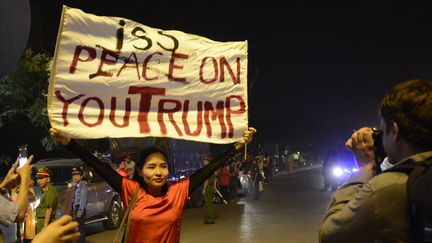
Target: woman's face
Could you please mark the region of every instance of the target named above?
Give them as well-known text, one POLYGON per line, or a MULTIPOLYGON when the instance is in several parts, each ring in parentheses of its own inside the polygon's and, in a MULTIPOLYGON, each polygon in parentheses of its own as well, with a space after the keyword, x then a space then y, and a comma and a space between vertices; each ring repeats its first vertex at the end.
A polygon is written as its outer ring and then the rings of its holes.
POLYGON ((158 152, 149 155, 146 159, 143 166, 142 171, 143 178, 146 185, 150 187, 157 188, 164 186, 166 184, 169 173, 165 158, 163 154, 158 152))

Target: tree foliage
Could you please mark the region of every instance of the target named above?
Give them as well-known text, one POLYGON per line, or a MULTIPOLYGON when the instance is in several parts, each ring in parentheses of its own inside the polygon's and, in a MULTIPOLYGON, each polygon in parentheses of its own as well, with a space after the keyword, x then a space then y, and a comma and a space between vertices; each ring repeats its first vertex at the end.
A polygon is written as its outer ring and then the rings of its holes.
POLYGON ((0 126, 8 122, 14 122, 25 117, 36 127, 47 131, 47 135, 40 140, 47 150, 51 150, 54 144, 52 140, 48 137, 49 124, 47 112, 47 93, 49 81, 51 56, 45 53, 34 53, 31 49, 27 49, 13 71, 8 75, 0 80, 0 126))

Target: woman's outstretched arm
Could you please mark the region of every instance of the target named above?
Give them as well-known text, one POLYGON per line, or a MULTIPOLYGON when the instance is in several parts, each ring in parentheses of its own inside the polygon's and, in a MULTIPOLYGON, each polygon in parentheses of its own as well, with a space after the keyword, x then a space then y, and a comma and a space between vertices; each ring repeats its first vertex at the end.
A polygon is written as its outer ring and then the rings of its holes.
POLYGON ((236 148, 233 145, 233 147, 214 159, 207 165, 200 169, 196 171, 190 176, 189 189, 189 195, 190 195, 207 179, 218 169, 224 165, 227 160, 237 152, 236 148))
POLYGON ((101 161, 96 157, 81 146, 71 139, 63 136, 58 133, 55 129, 51 128, 50 130, 52 138, 56 141, 62 144, 70 151, 80 158, 81 158, 83 162, 94 168, 97 173, 115 190, 119 193, 121 193, 122 183, 123 177, 118 174, 110 165, 101 161))
POLYGON ((234 145, 233 147, 217 157, 213 160, 207 165, 193 173, 190 177, 189 188, 189 196, 207 179, 218 169, 223 166, 226 161, 232 156, 236 153, 240 151, 244 146, 252 140, 252 136, 257 131, 253 128, 249 128, 243 135, 242 140, 234 145))

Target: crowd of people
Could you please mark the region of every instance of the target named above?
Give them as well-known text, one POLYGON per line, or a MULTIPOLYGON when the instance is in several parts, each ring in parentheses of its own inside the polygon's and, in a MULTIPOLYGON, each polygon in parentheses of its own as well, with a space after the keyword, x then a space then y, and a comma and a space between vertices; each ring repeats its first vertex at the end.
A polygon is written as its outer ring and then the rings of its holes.
MULTIPOLYGON (((222 161, 218 168, 213 168, 214 172, 202 183, 202 192, 206 209, 204 224, 215 224, 214 203, 235 203, 241 198, 250 195, 255 200, 259 200, 265 185, 271 181, 275 170, 275 163, 265 156, 248 154, 247 158, 243 158, 243 151, 238 151, 222 161)), ((59 197, 55 187, 50 183, 54 173, 47 167, 38 166, 35 179, 42 192, 37 208, 34 204, 36 197, 33 187, 33 182, 30 178, 27 189, 28 193, 27 200, 30 206, 26 207, 24 220, 14 221, 16 224, 4 222, 11 227, 3 229, 5 242, 30 242, 56 219, 56 208, 62 207, 59 203, 59 197)), ((64 214, 70 215, 73 221, 78 223, 78 235, 77 242, 85 242, 85 232, 84 228, 87 200, 87 182, 83 179, 84 173, 80 167, 73 167, 71 173, 72 183, 67 191, 65 201, 66 208, 63 207, 64 214)), ((136 173, 136 169, 143 170, 143 165, 132 160, 131 154, 125 154, 115 170, 111 170, 105 178, 112 175, 111 171, 116 171, 120 178, 139 182, 140 175, 136 173)), ((19 185, 25 184, 10 183, 14 186, 8 186, 8 190, 3 190, 3 195, 12 202, 19 203, 18 199, 19 185)), ((78 145, 78 150, 70 149, 83 158, 87 156, 94 160, 96 157, 84 153, 78 145)), ((206 167, 215 159, 207 154, 204 158, 203 166, 206 167)), ((15 176, 19 175, 15 164, 11 170, 15 176)), ((53 135, 59 141, 63 140, 54 130, 53 135)), ((147 184, 139 183, 144 188, 148 188, 147 184)), ((116 191, 122 191, 116 183, 116 191)), ((1 184, 8 183, 9 177, 1 184)), ((103 173, 107 173, 106 168, 102 168, 103 173)), ((127 197, 124 202, 131 201, 127 197)), ((164 155, 162 161, 167 161, 164 155)), ((194 182, 194 187, 200 186, 194 182)), ((21 183, 28 183, 23 179, 21 183)), ((180 205, 185 203, 176 202, 180 205)), ((28 165, 32 162, 30 158, 28 165)))
MULTIPOLYGON (((48 167, 38 166, 36 170, 36 181, 41 190, 40 200, 36 208, 34 202, 36 198, 32 184, 33 180, 30 180, 28 188, 28 201, 31 205, 26 208, 25 220, 13 224, 9 222, 10 230, 1 230, 9 233, 5 235, 5 242, 30 242, 49 225, 56 219, 56 208, 63 207, 63 213, 71 216, 73 221, 77 222, 79 235, 77 242, 85 242, 85 235, 84 224, 86 212, 88 186, 86 181, 82 179, 84 173, 80 167, 73 167, 71 171, 72 185, 71 183, 65 195, 64 203, 66 207, 59 205, 59 196, 57 191, 51 182, 51 178, 53 178, 53 173, 48 167)), ((219 168, 213 168, 214 172, 206 179, 202 185, 207 214, 204 223, 207 224, 214 224, 215 220, 212 206, 214 202, 236 202, 239 198, 251 193, 255 199, 259 199, 259 195, 262 193, 265 182, 270 182, 272 175, 266 168, 272 167, 264 156, 255 156, 249 155, 247 159, 241 159, 242 152, 232 153, 232 157, 225 158, 220 164, 219 168), (240 182, 242 177, 246 179, 249 183, 244 185, 240 182)), ((108 173, 115 171, 123 180, 127 179, 137 181, 135 168, 139 169, 141 165, 134 162, 130 154, 125 154, 115 170, 111 169, 108 173)), ((18 191, 16 183, 9 193, 4 191, 4 195, 16 203, 17 196, 13 193, 18 191)), ((204 168, 214 161, 214 158, 210 156, 204 156, 204 168)), ((59 137, 58 133, 53 132, 55 137, 59 137)), ((16 166, 10 170, 16 172, 16 166)), ((194 183, 194 188, 201 185, 194 183)), ((145 184, 141 185, 145 188, 149 187, 145 184)), ((178 202, 180 206, 185 203, 178 202)), ((4 182, 7 183, 8 176, 4 182)), ((97 158, 92 155, 92 159, 97 158)), ((164 156, 162 161, 166 161, 164 156)), ((198 179, 202 180, 201 175, 198 179)), ((30 159, 28 165, 32 162, 30 159)), ((105 177, 107 181, 109 177, 105 177)))
POLYGON ((272 181, 273 176, 275 173, 275 164, 265 156, 261 155, 255 155, 249 154, 246 159, 242 158, 238 156, 232 159, 223 167, 217 172, 217 187, 220 192, 222 198, 229 202, 236 202, 240 198, 252 194, 254 199, 258 200, 264 189, 264 185, 272 181))
MULTIPOLYGON (((227 204, 236 202, 242 197, 252 195, 253 200, 259 200, 262 193, 263 193, 265 184, 271 182, 274 173, 273 164, 265 157, 260 155, 256 156, 250 155, 245 159, 243 159, 239 156, 235 156, 227 162, 225 166, 216 171, 211 177, 204 182, 203 191, 206 212, 204 220, 204 224, 215 224, 215 215, 213 205, 214 202, 227 204)), ((204 161, 204 165, 208 165, 213 158, 210 156, 205 156, 204 161)))
POLYGON ((50 184, 51 172, 45 168, 39 168, 36 175, 38 184, 42 190, 42 194, 39 205, 34 212, 33 207, 29 206, 35 199, 35 194, 32 185, 31 174, 32 168, 31 163, 34 156, 30 156, 27 163, 20 167, 18 158, 12 166, 4 179, 0 184, 0 229, 2 233, 0 236, 0 242, 24 242, 43 243, 74 242, 78 239, 80 235, 77 222, 73 221, 72 217, 68 215, 63 216, 54 222, 54 215, 58 200, 56 189, 50 184))
MULTIPOLYGON (((429 166, 432 162, 432 83, 424 80, 412 80, 397 85, 382 101, 379 108, 379 115, 381 120, 382 142, 387 156, 385 172, 377 174, 376 141, 372 127, 365 127, 355 130, 345 145, 352 150, 360 167, 359 172, 352 174, 348 181, 335 192, 319 230, 319 242, 363 242, 424 242, 423 228, 432 222, 422 216, 412 218, 410 213, 414 205, 408 200, 407 189, 408 175, 395 169, 411 164, 429 166)), ((186 202, 192 193, 202 185, 207 210, 204 223, 215 224, 214 211, 212 205, 216 195, 226 202, 235 202, 241 194, 243 185, 240 179, 247 178, 251 181, 253 198, 259 200, 265 184, 273 179, 274 164, 261 156, 250 156, 246 159, 242 159, 237 156, 245 145, 251 141, 256 129, 250 128, 232 148, 215 158, 207 155, 204 159, 204 166, 191 175, 174 183, 167 183, 169 171, 167 161, 169 157, 163 149, 156 147, 150 147, 143 150, 135 163, 126 155, 117 172, 72 140, 51 129, 51 137, 95 169, 121 196, 122 202, 128 210, 125 219, 128 226, 122 238, 127 242, 179 242, 182 213, 186 202)), ((58 201, 57 192, 50 182, 53 173, 47 168, 39 167, 36 174, 37 182, 43 191, 39 205, 34 212, 36 224, 32 226, 32 214, 28 206, 34 197, 30 175, 32 156, 26 164, 18 169, 18 158, 0 185, 0 226, 6 243, 9 239, 8 231, 16 235, 16 231, 10 231, 9 227, 15 224, 20 225, 28 220, 21 232, 27 232, 28 227, 34 227, 34 233, 24 234, 22 239, 29 242, 62 242, 75 241, 84 237, 82 226, 85 213, 85 200, 86 185, 82 181, 82 171, 78 168, 73 168, 74 192, 72 204, 72 216, 65 215, 55 221, 55 211, 58 201)))

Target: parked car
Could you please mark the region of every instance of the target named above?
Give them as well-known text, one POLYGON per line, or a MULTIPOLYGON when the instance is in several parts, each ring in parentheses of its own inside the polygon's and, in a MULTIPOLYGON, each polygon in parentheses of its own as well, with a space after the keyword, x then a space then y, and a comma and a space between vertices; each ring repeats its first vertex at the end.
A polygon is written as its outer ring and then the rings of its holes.
POLYGON ((326 153, 322 162, 322 171, 324 180, 324 184, 325 188, 329 188, 334 191, 342 184, 346 181, 351 174, 358 171, 358 167, 354 156, 350 150, 344 146, 343 147, 332 149, 326 153))
MULTIPOLYGON (((71 214, 72 190, 71 176, 72 168, 76 166, 81 168, 84 171, 83 178, 88 184, 88 190, 86 212, 85 224, 88 224, 102 221, 105 228, 108 229, 112 229, 116 228, 120 225, 123 213, 123 206, 121 202, 120 195, 99 176, 91 167, 86 165, 81 159, 50 159, 49 160, 39 161, 33 165, 35 170, 39 167, 44 166, 51 170, 53 174, 51 181, 58 192, 59 196, 59 201, 56 213, 56 217, 60 217, 64 214, 71 214)), ((36 205, 37 207, 41 193, 41 191, 39 187, 35 185, 36 198, 37 196, 36 205)), ((114 168, 113 164, 105 158, 103 161, 110 164, 114 168)))

